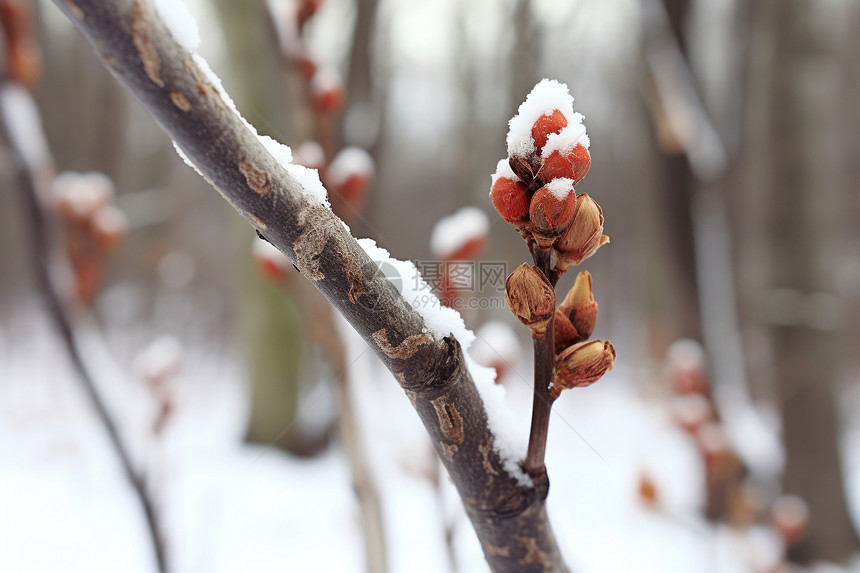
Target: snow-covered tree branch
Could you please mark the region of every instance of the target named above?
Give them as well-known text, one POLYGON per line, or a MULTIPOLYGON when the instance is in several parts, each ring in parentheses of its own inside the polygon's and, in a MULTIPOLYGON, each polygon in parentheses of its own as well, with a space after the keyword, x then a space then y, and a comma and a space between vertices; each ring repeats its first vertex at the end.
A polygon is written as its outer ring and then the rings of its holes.
POLYGON ((487 413, 478 388, 485 380, 473 380, 464 351, 473 338, 456 313, 418 295, 429 291, 415 272, 415 282, 405 279, 399 290, 378 271, 380 261, 406 269, 409 264, 387 259, 387 253, 369 241, 357 241, 328 207, 325 191, 313 172, 290 163, 290 149, 258 135, 239 115, 203 59, 194 53, 196 33, 163 1, 161 16, 147 0, 55 0, 110 68, 159 123, 185 157, 259 233, 283 252, 363 337, 398 380, 419 415, 460 494, 493 571, 566 571, 544 507, 545 488, 539 492, 505 451, 487 413))

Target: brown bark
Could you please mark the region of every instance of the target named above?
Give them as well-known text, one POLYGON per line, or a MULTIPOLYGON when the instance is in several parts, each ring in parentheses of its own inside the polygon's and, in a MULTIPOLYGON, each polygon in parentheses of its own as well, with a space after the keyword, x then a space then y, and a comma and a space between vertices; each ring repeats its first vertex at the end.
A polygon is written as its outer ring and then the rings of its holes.
POLYGON ((397 379, 417 411, 460 494, 493 572, 567 571, 547 517, 544 500, 533 487, 523 486, 503 468, 479 393, 464 363, 461 346, 451 335, 437 341, 424 332, 424 320, 381 274, 362 271, 376 267, 332 212, 304 197, 300 184, 287 173, 223 101, 186 50, 175 43, 164 24, 145 0, 54 0, 57 5, 82 32, 115 75, 124 83, 217 190, 260 232, 291 259, 369 344, 397 379), (177 108, 175 94, 181 94, 189 105, 177 108))

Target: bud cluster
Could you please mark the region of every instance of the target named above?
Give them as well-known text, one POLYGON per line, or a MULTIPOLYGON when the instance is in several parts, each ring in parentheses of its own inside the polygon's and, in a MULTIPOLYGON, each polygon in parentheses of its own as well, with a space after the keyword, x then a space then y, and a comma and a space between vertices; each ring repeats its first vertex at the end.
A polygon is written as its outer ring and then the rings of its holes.
POLYGON ((557 398, 564 389, 590 386, 614 366, 615 350, 609 341, 589 340, 596 323, 598 306, 592 295, 592 278, 588 272, 580 272, 573 287, 556 310, 554 286, 560 276, 571 266, 582 262, 610 240, 603 233, 604 220, 601 207, 587 194, 576 195, 575 187, 586 175, 590 167, 589 141, 581 114, 573 112, 573 100, 566 86, 555 81, 543 80, 534 88, 511 121, 507 139, 508 157, 498 163, 492 182, 490 196, 499 215, 517 229, 528 243, 538 266, 521 265, 507 278, 506 299, 514 315, 530 328, 535 339, 544 338, 548 329, 553 334, 545 344, 553 346, 555 363, 551 380, 546 381, 551 399, 557 398))
POLYGON ((94 172, 82 174, 67 172, 57 176, 52 183, 51 192, 52 203, 64 225, 63 245, 74 271, 76 299, 86 303, 91 302, 100 286, 102 270, 108 255, 116 249, 126 234, 128 225, 125 214, 113 204, 114 188, 112 181, 103 174, 94 172))
POLYGON ((553 248, 557 256, 557 270, 562 273, 569 267, 587 258, 610 239, 603 234, 603 215, 600 206, 586 194, 577 195, 574 186, 585 177, 592 163, 588 149, 589 141, 580 114, 573 113, 573 100, 564 85, 544 80, 536 86, 512 121, 508 139, 508 157, 498 163, 492 182, 490 196, 496 209, 504 220, 516 227, 526 240, 544 249, 553 248))

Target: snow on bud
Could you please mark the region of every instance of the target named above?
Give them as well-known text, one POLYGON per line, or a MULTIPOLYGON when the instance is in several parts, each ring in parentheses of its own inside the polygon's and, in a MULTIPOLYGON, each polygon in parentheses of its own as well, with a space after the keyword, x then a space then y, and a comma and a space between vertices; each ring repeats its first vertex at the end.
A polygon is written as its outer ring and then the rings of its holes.
POLYGON ((697 341, 690 339, 681 339, 672 343, 667 352, 666 367, 666 373, 676 393, 681 394, 701 394, 706 396, 710 394, 710 385, 708 380, 706 352, 703 346, 697 341))
POLYGON ((124 213, 119 209, 112 205, 105 205, 98 209, 92 217, 92 226, 93 236, 97 245, 102 251, 107 252, 115 249, 125 236, 128 229, 128 222, 124 213))
POLYGON ((161 385, 168 379, 178 373, 181 367, 183 351, 182 345, 178 339, 170 335, 157 337, 138 352, 133 363, 133 369, 139 377, 145 381, 150 387, 155 388, 161 385))
POLYGON ((595 340, 578 343, 568 348, 559 355, 556 360, 556 374, 550 389, 550 393, 553 398, 558 398, 563 390, 571 388, 590 386, 605 374, 612 369, 616 356, 615 347, 608 341, 595 340))
POLYGON ((309 84, 313 105, 317 111, 322 113, 333 114, 341 110, 345 101, 345 91, 340 74, 332 67, 324 67, 318 69, 313 75, 309 84))
POLYGON ((573 187, 573 182, 568 179, 559 179, 537 190, 531 199, 529 215, 535 239, 540 247, 546 248, 550 247, 557 237, 568 228, 574 216, 576 204, 576 197, 573 187))
POLYGON ((343 201, 357 208, 362 203, 373 177, 375 169, 373 159, 364 149, 352 146, 341 149, 334 158, 326 173, 326 180, 338 193, 343 201))
POLYGON ((794 545, 805 537, 809 524, 809 509, 807 504, 801 497, 791 494, 783 494, 776 499, 770 511, 770 518, 772 525, 784 540, 788 546, 794 545))
POLYGON ((53 201, 63 216, 71 220, 84 221, 90 219, 96 211, 110 202, 114 194, 113 184, 108 177, 100 173, 92 172, 88 173, 64 172, 54 178, 51 188, 51 194, 53 201))
POLYGON ((508 275, 505 286, 505 296, 511 310, 518 319, 532 330, 533 336, 542 338, 546 333, 546 328, 555 313, 555 292, 547 277, 536 267, 524 263, 508 275))
POLYGON ((532 127, 531 133, 537 153, 540 153, 546 144, 548 136, 551 134, 560 132, 569 124, 561 110, 555 109, 550 112, 544 114, 539 117, 532 127))
MULTIPOLYGON (((554 116, 556 110, 564 117, 566 124, 574 120, 576 115, 573 111, 573 100, 566 85, 554 80, 544 79, 537 84, 529 94, 524 102, 519 106, 517 115, 510 120, 507 138, 508 156, 532 157, 537 153, 536 140, 533 136, 533 129, 542 116, 549 115, 554 116)), ((538 130, 539 136, 542 130, 538 130)), ((552 133, 546 130, 546 134, 552 133)))
POLYGON ((602 210, 598 204, 586 194, 582 194, 577 199, 576 210, 572 222, 567 230, 555 244, 559 257, 558 269, 565 270, 570 265, 579 263, 594 254, 599 247, 609 242, 609 237, 602 234, 604 220, 602 210))
POLYGON ((587 339, 592 333, 596 324, 598 312, 598 305, 594 299, 592 291, 592 277, 588 271, 582 271, 578 275, 574 284, 559 307, 560 311, 569 318, 571 323, 582 340, 587 339))
POLYGON ((292 268, 292 264, 286 256, 273 245, 267 241, 258 237, 254 239, 252 246, 252 255, 255 265, 262 274, 267 278, 276 282, 283 282, 289 279, 292 268))
POLYGON ((679 427, 689 434, 695 436, 703 425, 714 420, 714 413, 710 401, 704 396, 700 394, 685 394, 674 397, 670 404, 670 408, 673 418, 679 427))
POLYGON ((431 235, 430 248, 434 257, 449 261, 474 259, 486 245, 489 229, 489 222, 485 213, 476 207, 466 207, 450 216, 439 220, 436 224, 431 235))
POLYGON ((580 143, 569 149, 555 149, 547 153, 551 146, 552 139, 544 149, 544 156, 537 175, 544 183, 559 178, 568 178, 577 183, 583 179, 591 167, 591 159, 588 150, 580 143))
POLYGON ((312 140, 308 140, 299 145, 294 152, 295 158, 294 163, 311 169, 315 169, 321 172, 325 166, 325 154, 321 145, 317 142, 312 140))

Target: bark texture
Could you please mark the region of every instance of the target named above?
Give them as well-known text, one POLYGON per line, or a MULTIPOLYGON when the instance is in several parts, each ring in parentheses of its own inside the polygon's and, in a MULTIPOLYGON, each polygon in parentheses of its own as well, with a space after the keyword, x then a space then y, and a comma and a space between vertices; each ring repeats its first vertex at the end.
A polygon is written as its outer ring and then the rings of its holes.
POLYGON ((397 379, 417 411, 462 498, 493 572, 567 571, 546 515, 544 497, 531 487, 525 487, 506 471, 494 444, 480 396, 464 364, 461 346, 451 335, 438 342, 425 333, 423 319, 379 271, 366 254, 331 211, 307 199, 297 181, 288 175, 235 113, 226 104, 187 51, 176 43, 147 1, 141 0, 54 0, 84 35, 114 74, 132 92, 205 177, 246 220, 293 261, 300 270, 368 342, 397 379))

